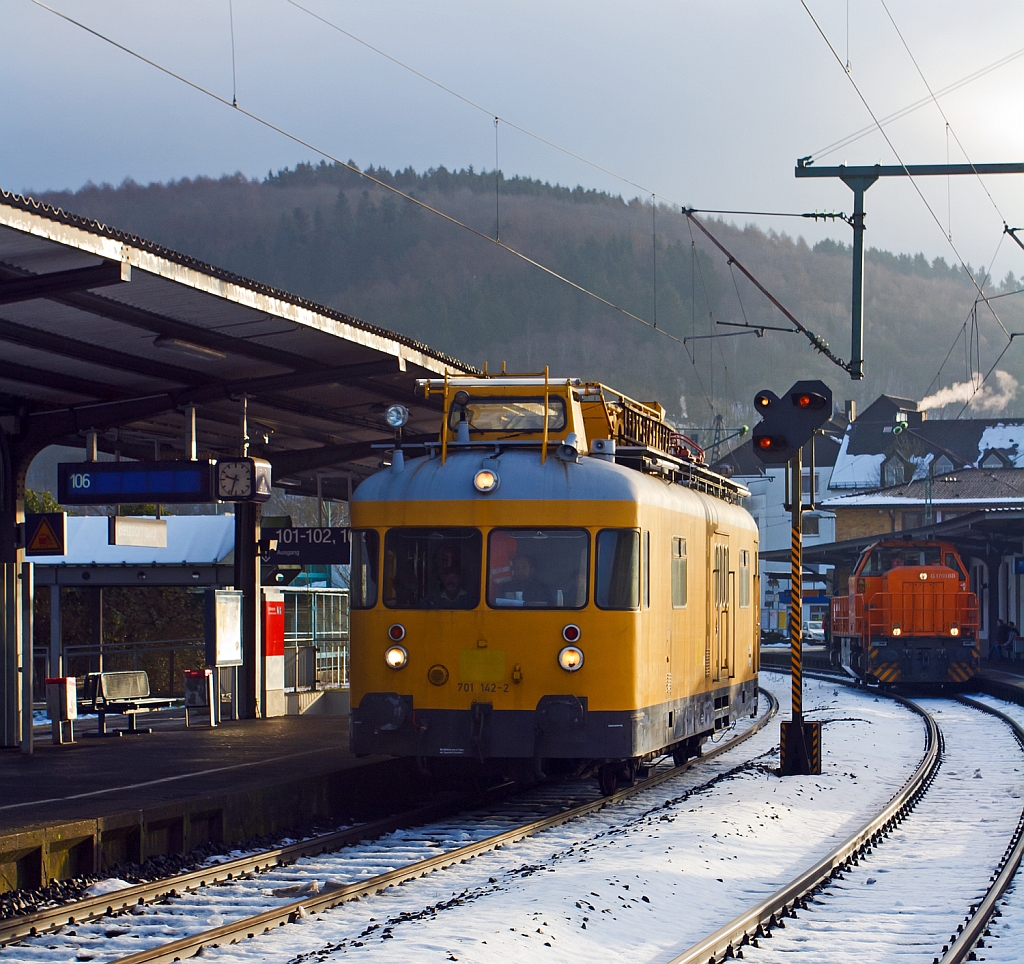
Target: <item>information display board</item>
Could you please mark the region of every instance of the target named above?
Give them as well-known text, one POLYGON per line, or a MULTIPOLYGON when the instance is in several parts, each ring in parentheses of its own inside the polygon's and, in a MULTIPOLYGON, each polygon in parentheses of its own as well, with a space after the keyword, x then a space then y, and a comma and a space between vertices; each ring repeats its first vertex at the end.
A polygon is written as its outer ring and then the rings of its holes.
POLYGON ((205 627, 206 661, 208 666, 214 667, 237 666, 242 664, 242 592, 235 590, 207 590, 205 594, 205 627))
POLYGON ((58 502, 68 505, 107 505, 131 503, 186 504, 217 502, 215 492, 214 462, 209 460, 197 461, 176 461, 138 462, 91 462, 59 463, 58 468, 58 502))
POLYGON ((265 543, 277 540, 277 550, 267 550, 262 553, 261 562, 266 565, 341 565, 350 563, 350 529, 343 527, 284 527, 282 528, 261 528, 261 541, 265 543))

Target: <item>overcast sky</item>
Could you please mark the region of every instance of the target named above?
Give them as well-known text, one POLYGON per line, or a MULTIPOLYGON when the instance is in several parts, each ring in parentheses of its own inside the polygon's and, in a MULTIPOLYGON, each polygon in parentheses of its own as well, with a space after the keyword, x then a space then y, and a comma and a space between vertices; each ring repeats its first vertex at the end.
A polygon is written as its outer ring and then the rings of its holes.
MULTIPOLYGON (((298 0, 306 7, 486 108, 478 111, 281 0, 233 0, 238 103, 335 157, 390 167, 495 167, 493 112, 671 201, 706 208, 794 211, 851 210, 851 194, 840 181, 794 179, 794 163, 871 123, 871 115, 799 0, 672 2, 426 0, 298 0)), ((153 181, 240 171, 253 178, 319 155, 148 66, 26 0, 1 0, 0 5, 0 186, 22 192, 81 187, 85 182, 153 181)), ((1024 175, 918 179, 935 217, 906 177, 878 182, 867 195, 869 245, 956 260, 945 231, 964 258, 976 267, 994 261, 994 275, 1024 274, 1024 251, 1001 237, 1003 220, 1024 227, 1024 175)), ((47 0, 52 6, 231 101, 232 59, 228 0, 47 0)), ((905 163, 1024 161, 1024 54, 940 99, 944 116, 932 102, 885 129, 905 163)), ((931 90, 937 91, 1024 49, 1024 4, 1017 0, 970 3, 959 0, 885 0, 931 90)), ((806 0, 876 117, 881 118, 929 94, 880 0, 806 0)), ((498 162, 503 171, 634 196, 638 189, 501 124, 498 162)), ((897 163, 893 150, 877 130, 817 163, 897 163)), ((765 228, 849 240, 848 228, 781 219, 756 219, 765 228)))

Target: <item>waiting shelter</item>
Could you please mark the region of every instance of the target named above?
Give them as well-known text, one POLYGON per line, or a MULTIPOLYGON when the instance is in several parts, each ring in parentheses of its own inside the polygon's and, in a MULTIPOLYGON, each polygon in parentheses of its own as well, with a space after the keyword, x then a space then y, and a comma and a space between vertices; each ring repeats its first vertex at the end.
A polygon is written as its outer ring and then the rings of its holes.
MULTIPOLYGON (((473 370, 458 360, 407 337, 183 255, 137 237, 14 194, 0 191, 0 636, 0 746, 31 747, 31 596, 22 574, 25 475, 34 455, 54 444, 79 448, 85 461, 104 451, 128 459, 212 460, 251 455, 270 462, 274 486, 345 502, 352 486, 375 470, 394 433, 382 420, 386 407, 399 402, 410 410, 404 438, 418 442, 436 436, 441 410, 415 394, 415 379, 473 370)), ((253 501, 237 501, 234 513, 233 586, 243 594, 240 711, 244 717, 264 716, 260 586, 260 506, 253 501)))

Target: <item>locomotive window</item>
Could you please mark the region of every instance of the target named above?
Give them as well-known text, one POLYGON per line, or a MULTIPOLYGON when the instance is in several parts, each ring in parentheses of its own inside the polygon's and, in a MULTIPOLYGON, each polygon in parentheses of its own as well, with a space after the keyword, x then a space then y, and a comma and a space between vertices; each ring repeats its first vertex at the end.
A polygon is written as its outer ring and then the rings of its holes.
POLYGON ((879 548, 870 553, 858 575, 865 576, 877 576, 890 572, 893 568, 908 567, 933 566, 942 565, 941 549, 937 546, 896 546, 879 548))
POLYGON ((965 580, 966 577, 956 556, 954 553, 945 553, 945 566, 957 572, 961 580, 965 580))
POLYGON ((480 530, 469 528, 393 528, 386 532, 383 598, 385 606, 394 609, 475 609, 479 603, 482 538, 480 530))
POLYGON ((672 537, 672 560, 671 567, 672 589, 672 608, 682 608, 686 606, 687 600, 687 571, 686 540, 680 537, 672 537))
POLYGON ((379 534, 373 530, 352 530, 351 538, 350 606, 354 609, 368 609, 376 605, 378 591, 378 566, 379 534))
MULTIPOLYGON (((508 434, 542 432, 544 427, 544 400, 542 396, 529 398, 511 397, 493 397, 471 398, 465 407, 471 433, 503 433, 508 434)), ((565 400, 561 396, 549 395, 547 410, 548 431, 559 431, 566 426, 565 400)), ((461 417, 461 409, 453 405, 449 413, 449 428, 456 429, 461 417)))
POLYGON ((607 609, 638 609, 640 601, 640 532, 633 529, 607 529, 599 532, 597 538, 597 567, 595 589, 596 602, 599 607, 607 609))
POLYGON ((740 558, 739 565, 739 606, 742 608, 750 608, 750 566, 749 559, 750 555, 748 550, 740 550, 739 554, 740 558))
POLYGON ((579 609, 586 606, 588 595, 590 536, 584 529, 493 529, 488 538, 488 572, 487 601, 489 606, 496 608, 556 608, 579 609))

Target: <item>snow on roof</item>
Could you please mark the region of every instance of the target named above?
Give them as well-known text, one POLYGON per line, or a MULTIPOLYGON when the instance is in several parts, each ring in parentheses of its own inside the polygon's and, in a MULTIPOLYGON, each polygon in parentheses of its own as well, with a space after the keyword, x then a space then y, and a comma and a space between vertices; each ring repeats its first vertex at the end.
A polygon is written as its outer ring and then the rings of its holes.
POLYGON ((978 465, 986 453, 993 449, 998 449, 1018 467, 1024 467, 1024 425, 1017 423, 1007 423, 1001 422, 995 425, 986 426, 980 438, 978 445, 978 458, 974 464, 978 465))
POLYGON ((67 522, 67 552, 64 556, 38 557, 36 561, 43 565, 147 565, 154 564, 177 565, 188 564, 192 565, 221 563, 234 549, 234 518, 230 515, 202 516, 173 516, 167 518, 167 547, 162 549, 137 547, 109 546, 107 539, 107 516, 68 517, 67 522))
POLYGON ((884 453, 870 454, 850 455, 848 450, 854 422, 843 438, 829 482, 830 489, 852 488, 877 488, 881 483, 881 467, 886 457, 884 453))

